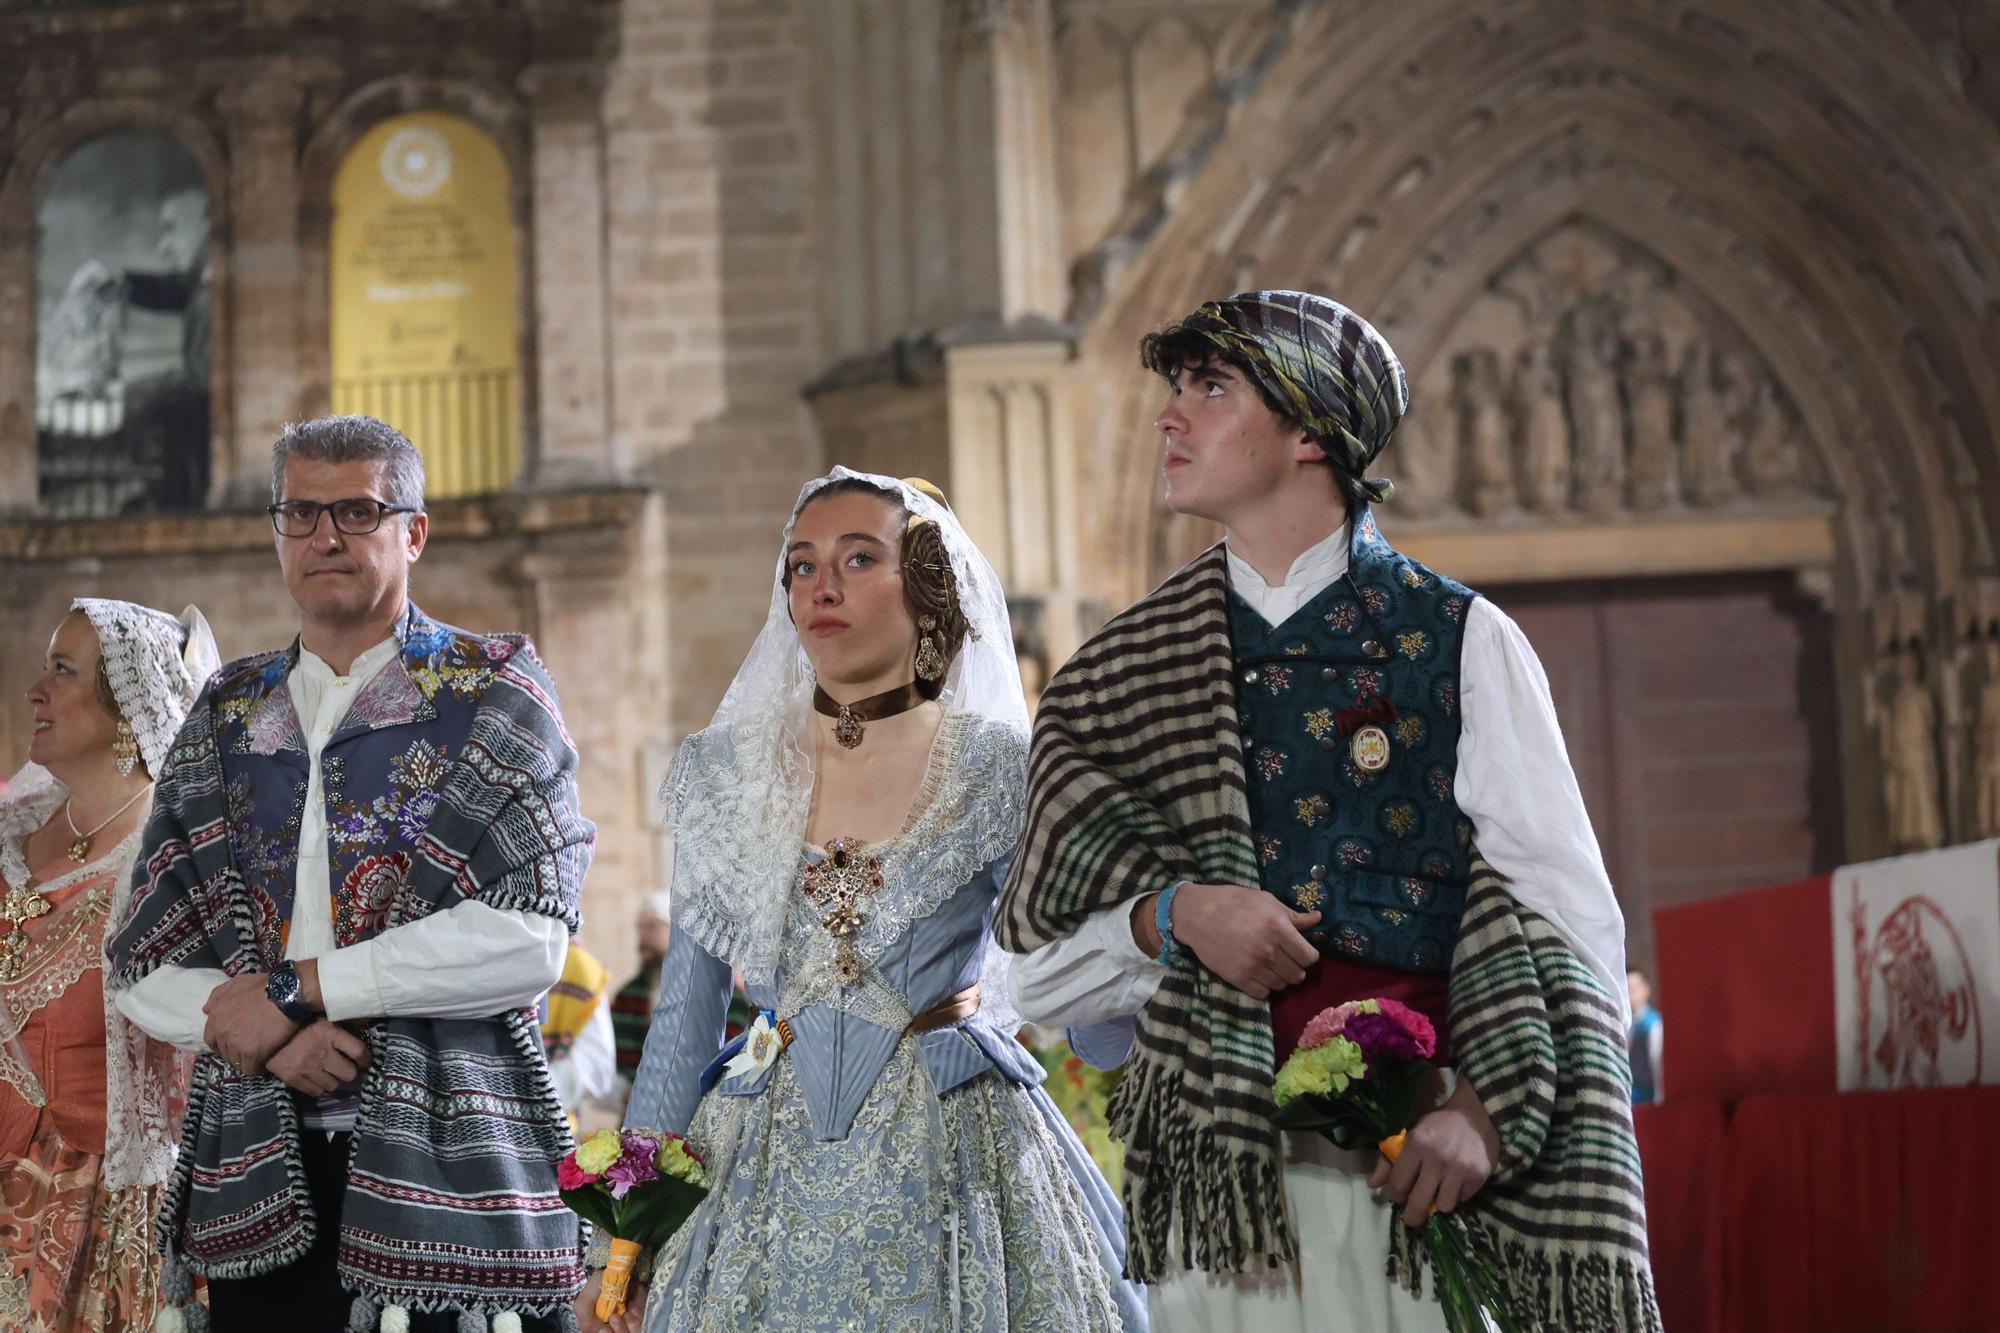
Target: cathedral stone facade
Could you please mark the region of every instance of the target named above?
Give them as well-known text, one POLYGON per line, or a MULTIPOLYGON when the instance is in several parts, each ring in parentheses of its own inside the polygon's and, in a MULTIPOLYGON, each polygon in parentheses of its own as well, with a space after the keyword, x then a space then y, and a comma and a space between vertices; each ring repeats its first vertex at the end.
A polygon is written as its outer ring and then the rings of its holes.
MULTIPOLYGON (((779 528, 801 481, 834 461, 937 480, 1009 584, 1028 679, 1213 536, 1157 504, 1153 386, 1133 355, 1138 336, 1206 298, 1253 285, 1315 288, 1369 315, 1409 363, 1417 406, 1382 468, 1400 482, 1382 525, 1410 553, 1518 607, 1548 660, 1588 790, 1604 768, 1600 837, 1654 851, 1612 856, 1631 917, 1657 900, 2000 830, 2000 384, 2000 24, 1983 4, 1805 0, 1456 0, 490 0, 73 4, 9 0, 0 6, 0 394, 0 692, 16 702, 68 597, 93 593, 206 610, 228 655, 278 645, 294 628, 263 521, 270 442, 285 420, 331 410, 329 247, 333 177, 351 146, 390 116, 445 111, 491 135, 507 165, 517 258, 519 468, 504 487, 439 500, 414 594, 432 615, 474 628, 532 632, 562 691, 602 843, 586 894, 587 940, 618 972, 632 961, 631 916, 665 869, 653 792, 679 737, 704 722, 764 613, 779 528), (56 166, 93 139, 132 132, 169 136, 199 164, 209 218, 203 321, 209 447, 200 504, 78 513, 48 500, 46 414, 37 415, 39 207, 56 166), (1719 822, 1754 814, 1806 833, 1693 873, 1659 848, 1701 828, 1620 824, 1619 810, 1698 809, 1679 787, 1732 792, 1719 822), (1638 703, 1594 714, 1579 653, 1544 606, 1565 596, 1621 610, 1628 649, 1605 653, 1605 699, 1663 701, 1659 733, 1622 731, 1638 703), (1645 672, 1679 637, 1660 597, 1712 625, 1722 602, 1762 606, 1682 670, 1645 672), (1766 683, 1786 769, 1723 744, 1746 674, 1766 683), (1652 791, 1616 793, 1616 778, 1680 734, 1702 743, 1652 791)), ((0 711, 0 763, 26 750, 25 710, 0 711)))

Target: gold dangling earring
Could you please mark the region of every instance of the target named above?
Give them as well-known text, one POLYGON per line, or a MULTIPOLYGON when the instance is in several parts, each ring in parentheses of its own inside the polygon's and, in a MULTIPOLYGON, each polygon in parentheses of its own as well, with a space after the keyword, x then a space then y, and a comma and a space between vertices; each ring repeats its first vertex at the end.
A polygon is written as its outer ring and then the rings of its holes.
POLYGON ((937 626, 936 618, 927 614, 919 617, 918 624, 921 633, 915 659, 915 670, 918 677, 928 682, 935 682, 945 674, 945 660, 933 636, 937 626))
POLYGON ((118 719, 112 751, 114 761, 122 777, 129 777, 140 756, 135 735, 128 721, 122 717, 118 719))

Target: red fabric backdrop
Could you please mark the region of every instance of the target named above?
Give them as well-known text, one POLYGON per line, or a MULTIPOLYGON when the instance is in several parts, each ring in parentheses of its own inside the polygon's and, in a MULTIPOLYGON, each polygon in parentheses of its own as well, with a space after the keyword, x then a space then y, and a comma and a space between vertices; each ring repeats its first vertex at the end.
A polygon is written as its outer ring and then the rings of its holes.
POLYGON ((2000 1087, 1752 1098, 1737 1107, 1727 1133, 1723 1193, 1726 1246, 1723 1283, 1730 1333, 1793 1329, 1838 1333, 1920 1329, 1924 1333, 1989 1333, 2000 1326, 2000 1226, 1994 1221, 1995 1188, 2000 1178, 2000 1087))
POLYGON ((1726 1103, 1771 1092, 1832 1092, 1838 1085, 1830 876, 1820 877, 1659 911, 1654 915, 1658 970, 1656 1003, 1665 1018, 1663 1089, 1669 1101, 1692 1095, 1720 1098, 1726 1103))
POLYGON ((1722 1103, 1711 1097, 1691 1097, 1635 1108, 1634 1120, 1645 1179, 1649 1246, 1664 1325, 1669 1333, 1720 1333, 1722 1326, 1724 1236, 1722 1192, 1726 1116, 1722 1103))
POLYGON ((1659 1006, 1665 1016, 1664 1105, 1636 1109, 1635 1119, 1646 1176, 1649 1238, 1668 1333, 1875 1333, 1879 1330, 1964 1333, 2000 1331, 2000 1087, 1873 1093, 1838 1093, 1830 876, 1661 911, 1656 916, 1659 1006))

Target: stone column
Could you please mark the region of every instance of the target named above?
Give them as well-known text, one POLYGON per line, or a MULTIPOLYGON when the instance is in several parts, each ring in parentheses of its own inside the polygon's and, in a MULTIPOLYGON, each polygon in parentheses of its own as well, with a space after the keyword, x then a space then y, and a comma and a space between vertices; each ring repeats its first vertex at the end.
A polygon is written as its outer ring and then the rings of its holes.
POLYGON ((970 534, 995 567, 1010 598, 1037 606, 1033 646, 1050 673, 1080 644, 1076 531, 1078 515, 1068 393, 1069 345, 1063 340, 1037 340, 951 346, 945 356, 952 503, 970 534))
POLYGON ((1053 39, 1049 0, 955 0, 957 15, 955 86, 959 129, 957 167, 961 199, 977 203, 981 217, 966 211, 965 223, 989 225, 974 232, 991 246, 983 256, 960 252, 959 259, 978 266, 963 277, 962 299, 971 310, 985 310, 1006 323, 1061 314, 1065 291, 1057 197, 1053 39))
POLYGON ((36 303, 33 218, 29 215, 26 227, 0 226, 0 516, 28 516, 40 509, 36 458, 35 411, 36 393, 34 352, 36 303))
POLYGON ((1067 295, 1058 228, 1051 5, 1048 0, 949 0, 898 26, 910 7, 878 1, 815 11, 827 60, 819 73, 822 149, 832 166, 822 181, 832 219, 821 238, 829 248, 855 241, 865 252, 851 265, 842 250, 821 281, 829 340, 840 360, 811 397, 823 440, 839 441, 840 460, 895 476, 923 475, 938 483, 999 574, 1020 615, 1017 636, 1047 670, 1059 665, 1079 642, 1076 495, 1068 380, 1071 345, 1061 322, 1067 295))
POLYGON ((609 442, 609 351, 607 338, 604 161, 602 114, 603 71, 595 62, 573 61, 531 66, 520 82, 532 105, 531 253, 533 257, 532 323, 534 328, 535 426, 529 441, 521 485, 531 488, 607 480, 615 471, 609 442))
POLYGON ((216 452, 211 472, 211 504, 259 504, 267 502, 269 449, 285 424, 303 414, 298 385, 302 333, 297 300, 300 278, 300 195, 298 126, 305 90, 296 80, 260 78, 225 89, 218 101, 229 130, 229 199, 210 203, 211 224, 225 239, 227 268, 216 271, 215 316, 212 326, 211 384, 216 452))

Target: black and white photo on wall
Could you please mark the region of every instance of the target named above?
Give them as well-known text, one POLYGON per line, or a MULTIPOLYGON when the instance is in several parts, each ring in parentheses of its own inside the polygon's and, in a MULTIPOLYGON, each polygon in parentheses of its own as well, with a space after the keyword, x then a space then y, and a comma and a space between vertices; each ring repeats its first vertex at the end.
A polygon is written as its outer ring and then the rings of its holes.
POLYGON ((183 145, 160 134, 118 133, 89 140, 69 152, 44 176, 38 202, 36 435, 39 488, 43 511, 58 517, 190 509, 203 503, 209 480, 211 287, 208 198, 200 165, 183 145))

